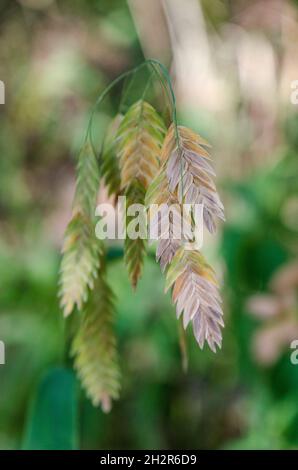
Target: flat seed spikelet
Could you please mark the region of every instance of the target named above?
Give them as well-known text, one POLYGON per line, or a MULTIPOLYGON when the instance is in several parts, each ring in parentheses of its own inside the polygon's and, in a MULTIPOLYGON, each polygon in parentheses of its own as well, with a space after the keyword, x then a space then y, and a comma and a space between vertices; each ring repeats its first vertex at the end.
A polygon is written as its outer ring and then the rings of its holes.
POLYGON ((212 234, 215 230, 214 215, 224 220, 224 209, 211 176, 216 175, 210 163, 211 158, 208 152, 209 144, 197 134, 184 127, 171 125, 165 138, 161 153, 161 169, 147 190, 145 201, 147 207, 152 204, 164 205, 165 209, 161 213, 160 219, 150 213, 150 230, 154 229, 155 225, 163 223, 170 232, 170 239, 163 239, 159 238, 156 255, 161 267, 162 271, 166 271, 166 290, 173 288, 172 296, 175 304, 178 318, 182 316, 184 329, 191 321, 196 339, 201 349, 206 341, 214 353, 217 347, 221 347, 222 337, 221 329, 224 325, 222 317, 221 301, 215 276, 213 269, 208 265, 203 256, 198 250, 187 249, 187 241, 192 241, 193 235, 193 218, 182 211, 183 204, 203 204, 203 212, 204 224, 212 234), (183 233, 179 240, 171 236, 174 232, 175 224, 172 220, 167 218, 167 208, 174 204, 180 211, 180 221, 183 221, 183 233))
POLYGON ((208 264, 201 253, 197 251, 185 250, 181 246, 176 253, 167 272, 166 279, 166 290, 173 286, 172 297, 176 307, 177 319, 182 315, 184 329, 191 321, 195 337, 201 349, 206 341, 213 352, 216 352, 216 346, 221 347, 222 339, 221 329, 224 325, 222 315, 221 300, 218 291, 218 286, 213 269, 208 264))
POLYGON ((93 291, 91 292, 87 304, 83 307, 81 322, 72 344, 72 348, 71 353, 74 357, 74 365, 83 386, 88 396, 91 400, 94 406, 101 406, 104 412, 109 412, 112 405, 112 401, 118 399, 120 388, 120 375, 116 345, 116 340, 114 330, 114 297, 105 277, 105 273, 102 269, 97 277, 93 291))
POLYGON ((155 234, 154 238, 159 240, 157 245, 156 258, 160 265, 163 272, 170 263, 173 257, 180 246, 183 239, 182 235, 188 235, 189 239, 192 237, 191 230, 192 225, 190 213, 184 214, 182 206, 179 202, 177 196, 169 191, 169 186, 164 165, 146 192, 145 205, 150 208, 150 233, 155 234))
MULTIPOLYGON (((121 174, 121 188, 127 198, 127 207, 133 204, 144 204, 145 192, 152 180, 159 170, 160 163, 159 159, 163 140, 165 135, 165 127, 163 121, 153 107, 147 102, 140 100, 130 107, 124 117, 118 129, 117 136, 118 155, 119 159, 121 174)), ((137 284, 142 272, 143 260, 145 252, 146 244, 144 239, 138 238, 134 240, 127 237, 124 246, 124 257, 133 289, 136 288, 137 284)), ((132 218, 126 217, 126 229, 132 218)))
POLYGON ((99 184, 99 170, 98 163, 91 144, 88 139, 83 146, 79 154, 77 167, 76 188, 73 205, 73 211, 72 209, 73 216, 79 212, 89 216, 89 217, 93 217, 94 213, 99 184))
POLYGON ((60 298, 60 304, 64 311, 64 315, 67 316, 71 313, 76 305, 80 309, 87 298, 88 288, 92 288, 99 266, 99 258, 102 248, 102 243, 95 238, 93 219, 99 182, 99 172, 97 162, 91 145, 88 141, 83 147, 79 155, 77 170, 76 190, 73 204, 72 217, 66 229, 62 251, 62 257, 59 282, 60 286, 59 294, 60 298))
POLYGON ((60 304, 64 311, 64 315, 67 316, 71 313, 75 305, 80 309, 87 298, 88 288, 92 289, 94 284, 94 280, 97 274, 102 246, 100 242, 95 238, 93 225, 88 218, 85 218, 83 214, 77 213, 71 220, 66 230, 62 251, 63 255, 61 263, 60 292, 60 304))
POLYGON ((141 99, 130 107, 121 123, 117 133, 118 153, 120 161, 121 175, 121 188, 127 188, 135 178, 142 184, 145 189, 147 188, 158 171, 160 165, 159 160, 161 148, 165 133, 165 127, 163 121, 152 106, 141 99))
POLYGON ((169 129, 165 139, 161 155, 161 161, 165 164, 170 193, 177 193, 178 201, 190 204, 203 204, 204 208, 203 212, 204 222, 209 232, 213 233, 216 229, 214 218, 215 216, 225 221, 224 212, 224 208, 218 194, 214 183, 212 177, 215 173, 210 163, 211 158, 208 150, 209 144, 202 138, 191 130, 182 126, 178 126, 176 130, 173 124, 169 129))

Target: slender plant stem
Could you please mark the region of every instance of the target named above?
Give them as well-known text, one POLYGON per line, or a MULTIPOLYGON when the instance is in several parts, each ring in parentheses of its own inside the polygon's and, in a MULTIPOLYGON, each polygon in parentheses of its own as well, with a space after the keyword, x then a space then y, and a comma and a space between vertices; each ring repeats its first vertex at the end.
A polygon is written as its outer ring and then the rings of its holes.
MULTIPOLYGON (((89 139, 94 150, 92 135, 92 123, 94 115, 99 106, 112 89, 116 85, 123 80, 133 76, 132 80, 137 72, 146 66, 150 65, 158 76, 161 83, 166 89, 168 88, 167 94, 171 100, 172 110, 172 117, 175 133, 175 138, 180 156, 181 157, 181 151, 180 138, 178 128, 177 118, 176 101, 170 76, 166 68, 162 63, 155 59, 147 59, 146 61, 132 69, 123 73, 110 83, 98 97, 92 109, 88 124, 87 130, 85 138, 85 142, 89 139), (160 76, 157 70, 158 68, 161 74, 160 76), (164 80, 165 80, 167 87, 165 85, 164 80)), ((180 157, 181 173, 181 191, 183 196, 183 174, 182 159, 180 157)))
POLYGON ((154 59, 147 59, 146 61, 132 69, 123 73, 110 83, 103 91, 98 97, 92 108, 91 113, 89 120, 86 135, 85 142, 89 137, 92 143, 92 123, 94 115, 99 106, 109 93, 112 89, 116 85, 123 80, 135 74, 142 68, 149 65, 156 71, 155 66, 157 66, 160 70, 162 75, 165 79, 170 91, 170 96, 172 104, 172 118, 175 128, 177 141, 179 138, 177 124, 176 101, 172 86, 170 77, 164 65, 158 61, 154 59))
POLYGON ((129 76, 135 73, 139 70, 146 65, 146 61, 138 66, 131 70, 127 71, 123 73, 111 82, 103 91, 98 97, 92 108, 91 113, 89 120, 85 138, 85 142, 89 137, 91 142, 92 142, 92 123, 94 115, 96 111, 99 106, 109 93, 112 89, 115 86, 123 80, 129 76))

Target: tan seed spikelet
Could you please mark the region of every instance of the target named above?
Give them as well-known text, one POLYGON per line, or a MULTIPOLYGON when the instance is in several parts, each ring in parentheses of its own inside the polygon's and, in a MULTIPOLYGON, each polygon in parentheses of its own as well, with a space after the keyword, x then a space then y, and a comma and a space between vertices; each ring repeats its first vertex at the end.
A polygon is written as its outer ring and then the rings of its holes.
POLYGON ((118 152, 120 160, 121 176, 121 188, 127 188, 136 178, 146 190, 147 188, 158 171, 159 167, 159 160, 161 147, 165 133, 165 127, 161 118, 150 104, 141 99, 130 107, 121 123, 117 134, 118 152))
POLYGON ((169 190, 169 187, 164 167, 162 167, 151 183, 146 192, 145 199, 145 203, 147 207, 153 204, 161 204, 166 203, 175 196, 171 194, 169 190))
POLYGON ((60 271, 60 305, 64 311, 64 315, 68 316, 76 305, 79 310, 87 298, 88 287, 92 289, 99 265, 99 258, 102 248, 101 242, 95 238, 93 224, 82 213, 77 213, 71 220, 66 230, 62 253, 63 254, 60 271))
POLYGON ((93 219, 99 182, 99 172, 97 162, 91 144, 87 141, 79 155, 79 159, 77 169, 77 174, 76 189, 73 206, 72 217, 66 229, 62 252, 62 257, 59 282, 60 286, 59 295, 61 299, 61 305, 64 311, 65 316, 69 315, 76 306, 80 309, 87 298, 88 288, 92 288, 94 280, 96 276, 99 265, 99 257, 102 247, 102 243, 95 238, 93 219))
MULTIPOLYGON (((130 107, 120 125, 117 135, 118 154, 120 163, 121 175, 121 188, 125 190, 125 194, 127 197, 127 207, 133 204, 144 204, 145 191, 158 171, 160 164, 159 160, 161 148, 165 133, 165 127, 163 121, 152 106, 141 99, 130 107)), ((126 238, 124 249, 125 251, 125 261, 133 288, 135 288, 142 272, 143 260, 145 249, 145 240, 139 238, 135 240, 126 238)), ((130 220, 129 216, 126 220, 126 228, 130 220)))
POLYGON ((170 192, 166 174, 165 167, 162 167, 159 173, 149 187, 146 194, 145 203, 147 207, 151 206, 149 223, 151 233, 155 235, 155 239, 158 238, 158 242, 156 254, 156 258, 159 262, 163 272, 171 261, 174 255, 181 244, 181 233, 177 232, 174 225, 175 220, 173 216, 176 216, 176 221, 183 222, 183 229, 186 233, 190 233, 191 225, 190 213, 187 217, 183 213, 182 208, 175 194, 170 192), (154 211, 154 205, 158 206, 154 211), (165 237, 161 236, 166 233, 165 237), (173 212, 170 211, 170 207, 173 212))
MULTIPOLYGON (((180 240, 159 240, 157 250, 157 257, 163 270, 168 267, 166 277, 166 290, 173 286, 173 300, 176 304, 177 318, 182 315, 184 329, 191 321, 197 342, 202 349, 206 340, 210 347, 214 351, 221 346, 222 336, 220 326, 223 326, 221 302, 214 273, 200 252, 184 249, 184 242, 192 238, 192 233, 186 230, 180 240)), ((148 189, 146 195, 146 205, 155 204, 164 204, 168 206, 172 204, 183 203, 193 204, 198 203, 204 203, 204 220, 209 231, 213 232, 215 228, 213 215, 224 218, 223 208, 210 175, 214 176, 214 172, 209 162, 210 156, 207 150, 209 144, 198 135, 186 128, 180 126, 176 130, 172 124, 165 138, 161 155, 162 167, 148 189)), ((191 228, 191 221, 183 219, 184 227, 191 228)), ((153 225, 157 223, 153 215, 153 225)))
MULTIPOLYGON (((128 272, 132 287, 135 289, 140 278, 142 274, 144 258, 146 251, 147 240, 142 238, 132 239, 126 236, 124 247, 124 259, 128 272)), ((133 204, 140 204, 144 205, 145 191, 141 183, 136 180, 128 187, 126 191, 127 203, 127 209, 133 204)), ((128 216, 126 218, 126 227, 128 227, 130 222, 135 218, 128 216)))
POLYGON ((221 300, 218 291, 218 287, 214 272, 208 264, 201 253, 197 251, 190 251, 180 247, 176 253, 167 272, 166 279, 166 290, 173 286, 172 298, 176 306, 176 310, 178 319, 182 315, 184 329, 191 322, 193 326, 194 335, 201 349, 206 341, 213 352, 216 352, 216 346, 221 347, 222 339, 222 335, 220 327, 224 326, 222 315, 221 300))
POLYGON ((79 212, 87 215, 92 218, 94 214, 96 200, 99 184, 99 169, 97 160, 91 144, 88 140, 83 146, 79 154, 77 169, 76 184, 76 190, 73 205, 73 215, 79 212))
POLYGON ((150 219, 150 228, 155 235, 155 238, 159 238, 156 254, 156 259, 160 262, 161 270, 164 272, 168 264, 170 264, 176 252, 184 240, 192 240, 192 226, 191 213, 184 213, 180 204, 173 199, 169 199, 167 202, 159 206, 158 211, 151 210, 150 219))
POLYGON ((185 127, 179 125, 177 129, 172 125, 169 129, 163 145, 161 156, 161 161, 165 165, 169 186, 169 190, 172 194, 176 192, 179 201, 189 204, 204 204, 204 208, 203 215, 205 224, 208 230, 212 233, 216 230, 214 219, 215 216, 224 220, 224 207, 219 197, 214 183, 212 178, 215 174, 210 162, 211 157, 207 149, 209 144, 197 134, 185 127))
POLYGON ((116 340, 113 327, 114 319, 114 296, 105 278, 105 273, 102 268, 95 282, 94 288, 90 295, 87 303, 84 307, 82 314, 81 323, 72 344, 72 354, 74 357, 74 364, 86 393, 91 400, 94 406, 100 405, 105 412, 111 411, 112 401, 118 399, 120 387, 120 376, 116 346, 116 340))

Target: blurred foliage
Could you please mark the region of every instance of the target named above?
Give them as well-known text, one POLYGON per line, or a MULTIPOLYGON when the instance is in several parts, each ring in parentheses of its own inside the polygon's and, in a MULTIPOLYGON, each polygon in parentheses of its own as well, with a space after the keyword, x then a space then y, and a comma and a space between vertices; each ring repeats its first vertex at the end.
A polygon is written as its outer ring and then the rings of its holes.
MULTIPOLYGON (((68 352, 69 328, 65 328, 57 300, 57 280, 62 234, 70 215, 70 203, 73 193, 74 155, 82 140, 90 107, 99 92, 118 74, 143 60, 143 49, 126 2, 121 0, 62 0, 2 0, 0 7, 1 36, 0 57, 0 78, 6 83, 6 105, 0 107, 0 337, 6 346, 6 366, 0 366, 0 448, 91 448, 298 448, 298 367, 290 363, 290 348, 286 348, 278 360, 266 367, 258 363, 253 353, 252 339, 259 326, 259 321, 248 313, 247 301, 254 294, 267 292, 269 283, 276 270, 298 256, 298 173, 297 154, 298 148, 297 113, 280 108, 274 133, 279 142, 264 161, 262 151, 249 146, 244 153, 241 145, 248 137, 249 122, 243 118, 245 99, 235 95, 237 110, 234 121, 229 110, 224 118, 225 126, 204 109, 199 116, 181 105, 180 116, 187 116, 187 125, 207 131, 201 133, 211 140, 218 135, 215 145, 219 161, 219 182, 227 211, 227 222, 218 236, 217 245, 206 248, 222 270, 225 322, 223 349, 217 354, 199 350, 191 334, 187 335, 190 360, 188 373, 182 371, 175 315, 169 296, 164 296, 162 278, 158 265, 148 259, 136 293, 131 291, 123 263, 114 253, 109 263, 108 274, 118 299, 117 324, 122 372, 124 378, 122 398, 106 416, 80 393, 80 403, 75 411, 75 380, 68 370, 54 368, 72 366, 68 352), (49 418, 57 400, 64 410, 64 393, 69 395, 69 409, 49 418), (53 440, 52 425, 60 426, 64 434, 58 442, 53 440), (230 149, 234 160, 224 160, 230 149), (74 426, 79 418, 79 438, 74 426), (38 437, 35 429, 43 429, 38 437)), ((235 12, 238 2, 202 2, 210 30, 236 20, 235 12)), ((116 90, 105 103, 96 117, 95 127, 99 138, 111 114, 116 114, 120 90, 116 90)), ((137 81, 135 90, 142 87, 142 76, 137 81)))
POLYGON ((75 378, 73 372, 62 368, 55 368, 48 371, 45 377, 41 380, 27 417, 27 427, 25 433, 23 447, 26 450, 72 450, 77 448, 78 426, 78 408, 75 378))

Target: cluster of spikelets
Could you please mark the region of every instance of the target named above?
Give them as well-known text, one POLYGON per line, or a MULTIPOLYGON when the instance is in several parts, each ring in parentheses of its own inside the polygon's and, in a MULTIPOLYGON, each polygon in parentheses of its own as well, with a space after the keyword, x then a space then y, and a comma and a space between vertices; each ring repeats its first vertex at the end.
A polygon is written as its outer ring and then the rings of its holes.
MULTIPOLYGON (((131 204, 174 206, 176 211, 182 215, 182 204, 203 204, 203 219, 208 230, 213 233, 215 229, 215 217, 224 218, 224 210, 213 181, 214 171, 210 163, 209 146, 200 136, 187 128, 171 124, 168 130, 160 116, 148 102, 141 100, 131 106, 124 116, 118 114, 108 129, 98 163, 88 137, 79 157, 76 189, 71 220, 66 230, 61 267, 60 287, 61 305, 67 317, 76 308, 79 312, 79 322, 72 346, 74 364, 82 383, 94 405, 100 404, 104 410, 110 410, 111 402, 119 396, 119 370, 114 329, 114 299, 111 289, 108 285, 104 259, 103 242, 95 238, 94 219, 95 207, 100 178, 107 188, 110 195, 126 195, 128 208, 131 204)), ((199 251, 187 249, 186 244, 192 237, 193 213, 183 218, 183 239, 175 239, 173 221, 165 210, 161 221, 158 215, 151 214, 150 225, 163 223, 170 236, 165 240, 161 233, 157 245, 156 257, 166 278, 166 290, 171 288, 173 301, 176 305, 177 318, 182 317, 184 329, 191 322, 196 339, 201 349, 206 341, 214 352, 222 343, 221 329, 223 325, 221 303, 215 273, 199 251)), ((126 239, 124 245, 124 259, 132 286, 136 288, 141 275, 147 248, 146 239, 126 239)), ((126 227, 130 222, 130 217, 126 215, 126 227)))
MULTIPOLYGON (((154 204, 181 207, 181 218, 183 213, 181 204, 203 204, 203 220, 210 233, 215 232, 215 218, 218 217, 224 220, 224 209, 217 192, 212 178, 215 174, 210 162, 210 156, 207 149, 210 145, 197 134, 185 127, 171 125, 165 138, 161 152, 160 159, 161 168, 147 191, 146 200, 147 205, 154 204)), ((186 227, 183 231, 184 239, 160 239, 157 248, 157 258, 161 265, 162 270, 166 272, 166 290, 173 286, 172 295, 173 301, 176 305, 177 317, 183 316, 183 325, 185 329, 190 322, 192 324, 195 337, 200 347, 207 341, 211 349, 215 352, 216 346, 221 347, 222 337, 220 328, 223 324, 221 302, 214 270, 208 264, 200 251, 186 249, 189 231, 186 227)), ((161 221, 166 227, 167 221, 171 226, 171 221, 165 210, 166 221, 161 221)), ((191 215, 190 220, 183 223, 183 227, 191 225, 191 215)), ((174 232, 170 225, 169 233, 174 232)))

